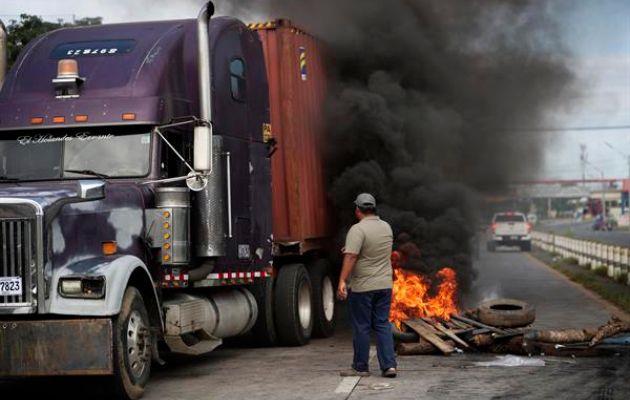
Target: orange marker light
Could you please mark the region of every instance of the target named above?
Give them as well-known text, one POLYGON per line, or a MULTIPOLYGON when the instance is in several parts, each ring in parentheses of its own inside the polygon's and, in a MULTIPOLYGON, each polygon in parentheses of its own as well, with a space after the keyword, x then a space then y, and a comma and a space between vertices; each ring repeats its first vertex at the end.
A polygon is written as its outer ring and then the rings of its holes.
POLYGON ((163 245, 163 249, 168 250, 171 248, 171 244, 170 243, 166 243, 163 245))
POLYGON ((83 123, 84 122, 88 122, 88 116, 86 115, 76 115, 74 119, 75 119, 75 122, 83 123))
POLYGON ((102 253, 105 255, 112 255, 117 253, 117 243, 112 241, 108 242, 103 242, 102 245, 102 253))
POLYGON ((171 215, 169 211, 164 211, 163 213, 163 217, 166 218, 170 218, 171 215))
POLYGON ((168 222, 164 222, 163 224, 163 228, 165 229, 169 229, 170 228, 170 224, 168 222))
POLYGON ((44 120, 44 118, 42 117, 32 117, 31 120, 31 124, 36 125, 38 125, 43 124, 44 120))
POLYGON ((169 254, 166 254, 162 256, 163 260, 163 261, 167 262, 170 261, 171 258, 169 254))
POLYGON ((171 239, 169 238, 171 237, 169 233, 164 233, 163 238, 165 240, 171 239))
POLYGON ((78 64, 77 60, 73 59, 63 59, 58 61, 58 77, 78 77, 78 64))
POLYGON ((129 121, 137 120, 136 119, 136 114, 134 113, 123 113, 122 116, 122 120, 129 121))
POLYGON ((61 116, 56 116, 52 118, 53 123, 58 124, 65 123, 65 117, 61 116))

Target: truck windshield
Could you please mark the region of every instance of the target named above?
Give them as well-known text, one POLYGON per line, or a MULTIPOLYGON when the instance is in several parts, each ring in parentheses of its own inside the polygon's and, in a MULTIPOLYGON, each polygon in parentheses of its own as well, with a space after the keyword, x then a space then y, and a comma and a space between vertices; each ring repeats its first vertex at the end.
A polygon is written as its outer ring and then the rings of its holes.
POLYGON ((127 128, 111 128, 60 130, 57 129, 0 133, 0 181, 15 180, 75 179, 89 175, 113 177, 137 177, 149 174, 151 136, 149 128, 127 128))

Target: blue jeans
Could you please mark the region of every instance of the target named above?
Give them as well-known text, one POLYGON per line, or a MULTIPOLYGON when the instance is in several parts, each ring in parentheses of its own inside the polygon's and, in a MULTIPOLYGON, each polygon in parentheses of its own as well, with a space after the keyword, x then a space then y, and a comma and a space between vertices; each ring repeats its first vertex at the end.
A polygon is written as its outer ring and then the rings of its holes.
POLYGON ((348 297, 353 338, 354 357, 352 367, 358 371, 369 371, 369 357, 370 335, 372 329, 376 336, 378 361, 382 371, 396 366, 392 329, 388 318, 390 310, 392 294, 392 289, 386 289, 364 292, 350 292, 348 297))

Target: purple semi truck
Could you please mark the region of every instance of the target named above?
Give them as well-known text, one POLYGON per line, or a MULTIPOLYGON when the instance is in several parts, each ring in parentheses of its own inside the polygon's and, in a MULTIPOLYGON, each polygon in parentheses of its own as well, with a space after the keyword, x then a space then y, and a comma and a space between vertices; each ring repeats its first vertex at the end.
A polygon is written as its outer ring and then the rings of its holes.
MULTIPOLYGON (((226 338, 247 334, 262 344, 303 345, 312 335, 329 336, 334 330, 334 277, 322 240, 303 245, 298 241, 279 242, 272 234, 272 156, 281 145, 272 134, 266 60, 258 34, 233 17, 211 18, 214 6, 209 2, 195 19, 59 29, 31 41, 6 76, 0 94, 0 377, 71 375, 103 375, 119 398, 141 398, 153 362, 161 362, 160 351, 197 355, 212 351, 226 338)), ((296 82, 306 81, 304 62, 296 82)))

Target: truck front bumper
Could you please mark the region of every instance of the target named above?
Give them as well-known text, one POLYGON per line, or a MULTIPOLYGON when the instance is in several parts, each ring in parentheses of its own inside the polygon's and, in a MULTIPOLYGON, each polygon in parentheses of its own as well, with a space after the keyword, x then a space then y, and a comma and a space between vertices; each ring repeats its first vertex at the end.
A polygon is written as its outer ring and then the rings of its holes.
POLYGON ((109 375, 113 373, 112 328, 111 319, 78 319, 72 320, 0 321, 0 377, 17 376, 92 375, 109 375))

